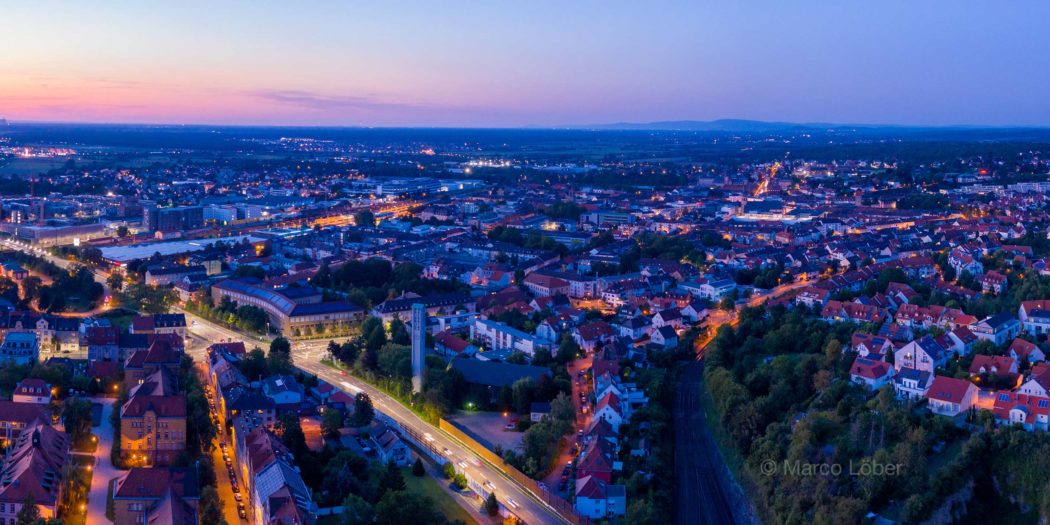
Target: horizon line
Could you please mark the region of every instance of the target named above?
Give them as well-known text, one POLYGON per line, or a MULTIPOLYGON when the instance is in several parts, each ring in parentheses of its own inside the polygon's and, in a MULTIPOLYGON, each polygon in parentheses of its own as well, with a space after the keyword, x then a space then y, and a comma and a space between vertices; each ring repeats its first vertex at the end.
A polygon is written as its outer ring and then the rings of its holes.
POLYGON ((301 124, 196 123, 103 121, 55 120, 34 120, 10 119, 0 116, 0 120, 10 125, 59 125, 153 127, 243 128, 296 129, 319 129, 398 130, 423 129, 436 130, 467 130, 471 129, 490 130, 607 131, 733 131, 729 130, 708 130, 667 127, 675 124, 694 125, 728 123, 733 123, 788 127, 792 126, 812 128, 857 128, 880 129, 890 128, 920 130, 1050 130, 1050 124, 914 124, 892 123, 841 123, 837 122, 764 120, 740 118, 694 119, 680 119, 637 122, 619 121, 600 124, 528 125, 431 125, 301 124))

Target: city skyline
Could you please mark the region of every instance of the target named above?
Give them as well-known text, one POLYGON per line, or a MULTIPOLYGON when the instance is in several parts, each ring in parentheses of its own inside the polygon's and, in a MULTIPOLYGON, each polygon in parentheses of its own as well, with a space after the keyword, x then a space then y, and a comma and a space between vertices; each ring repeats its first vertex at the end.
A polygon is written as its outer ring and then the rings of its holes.
POLYGON ((426 127, 558 127, 687 120, 741 119, 852 124, 1050 126, 1050 106, 1039 93, 1050 73, 1033 67, 1028 58, 1050 52, 1050 44, 1036 33, 1048 6, 1029 1, 988 9, 942 2, 827 6, 816 3, 687 6, 670 3, 644 7, 622 3, 532 4, 527 6, 450 4, 439 10, 425 4, 406 2, 379 6, 320 3, 308 7, 272 5, 257 10, 195 3, 160 8, 123 4, 102 7, 68 6, 60 11, 27 5, 11 7, 4 39, 15 50, 0 77, 0 117, 17 121, 232 125, 426 127))

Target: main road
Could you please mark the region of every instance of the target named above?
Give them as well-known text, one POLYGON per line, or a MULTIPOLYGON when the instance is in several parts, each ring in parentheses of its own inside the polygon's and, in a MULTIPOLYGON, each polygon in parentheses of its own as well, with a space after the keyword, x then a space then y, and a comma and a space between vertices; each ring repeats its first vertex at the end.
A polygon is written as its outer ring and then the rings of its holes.
MULTIPOLYGON (((293 360, 296 367, 313 375, 352 395, 363 391, 370 397, 376 410, 396 422, 399 426, 425 438, 434 449, 440 451, 456 464, 456 469, 470 479, 496 493, 497 499, 527 524, 557 524, 566 523, 561 516, 541 502, 522 486, 506 475, 498 467, 487 462, 468 447, 441 430, 425 421, 398 401, 367 383, 351 376, 346 375, 320 362, 326 358, 327 340, 293 342, 293 360)), ((180 309, 175 310, 186 314, 190 339, 187 343, 187 352, 204 363, 204 352, 207 346, 214 342, 225 341, 244 341, 249 348, 256 346, 264 349, 270 344, 267 340, 231 330, 180 309)))

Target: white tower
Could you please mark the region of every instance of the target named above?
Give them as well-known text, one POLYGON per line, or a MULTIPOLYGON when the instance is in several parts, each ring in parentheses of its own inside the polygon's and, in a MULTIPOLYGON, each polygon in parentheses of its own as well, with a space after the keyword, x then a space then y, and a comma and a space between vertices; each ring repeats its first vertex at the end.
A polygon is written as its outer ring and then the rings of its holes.
POLYGON ((413 392, 422 394, 424 379, 425 345, 426 324, 427 316, 425 305, 417 303, 412 305, 411 334, 411 346, 412 382, 413 392))

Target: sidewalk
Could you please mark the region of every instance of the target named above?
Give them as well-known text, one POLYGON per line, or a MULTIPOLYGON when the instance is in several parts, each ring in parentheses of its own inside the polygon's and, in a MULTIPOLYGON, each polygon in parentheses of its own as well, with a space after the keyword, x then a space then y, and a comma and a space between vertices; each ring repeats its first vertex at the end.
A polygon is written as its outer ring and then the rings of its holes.
POLYGON ((93 432, 98 438, 98 445, 94 454, 95 460, 91 485, 88 496, 87 523, 92 525, 112 523, 106 516, 106 504, 110 482, 125 472, 115 468, 111 461, 110 453, 113 446, 113 428, 110 420, 115 400, 110 398, 91 398, 92 402, 102 405, 102 411, 100 425, 93 428, 93 432))

